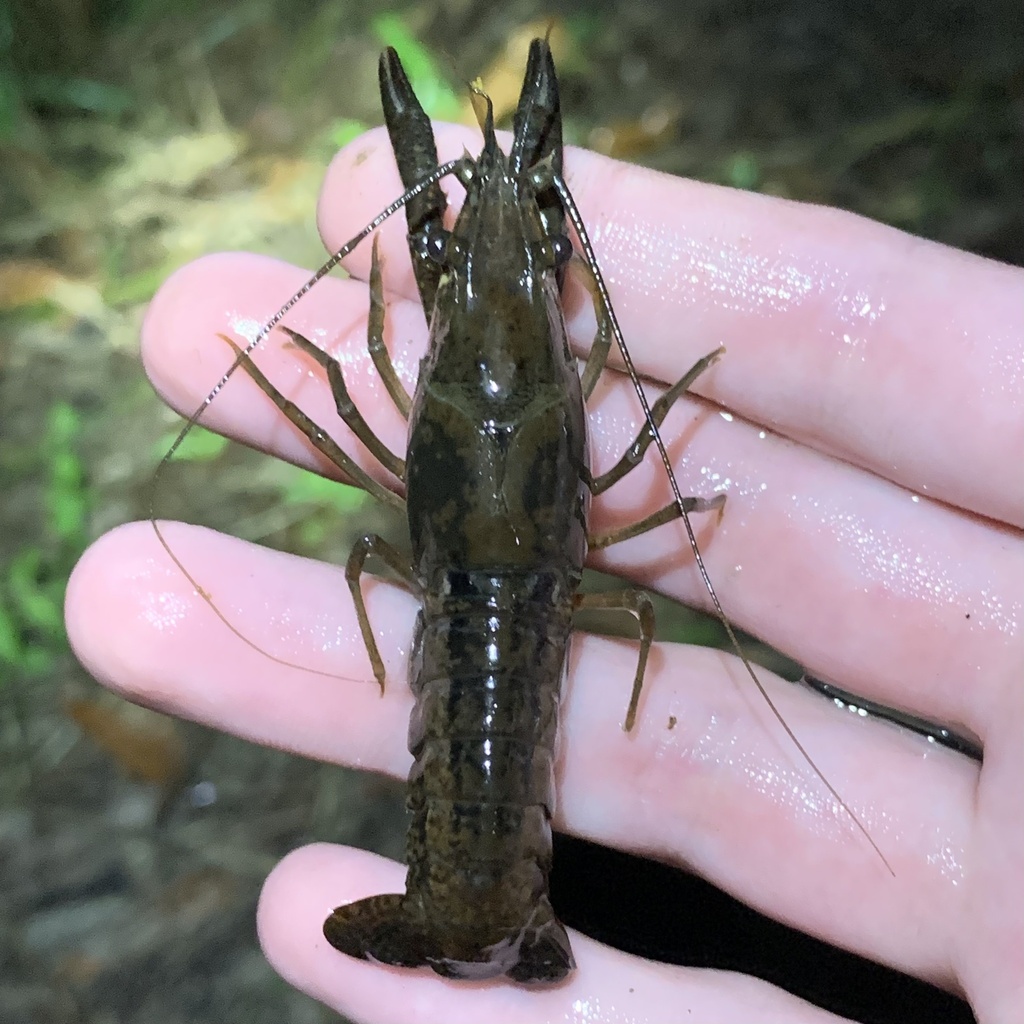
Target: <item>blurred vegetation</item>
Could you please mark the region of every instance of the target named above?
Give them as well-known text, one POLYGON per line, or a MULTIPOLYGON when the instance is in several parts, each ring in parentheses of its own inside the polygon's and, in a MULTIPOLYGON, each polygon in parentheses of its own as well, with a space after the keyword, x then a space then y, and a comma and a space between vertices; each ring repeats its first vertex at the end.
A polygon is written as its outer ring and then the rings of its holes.
POLYGON ((22 453, 25 457, 23 464, 5 466, 15 487, 20 479, 41 479, 45 517, 39 542, 22 546, 11 559, 0 592, 0 665, 35 677, 52 669, 57 655, 68 647, 63 622, 63 596, 68 575, 87 542, 90 517, 90 497, 86 489, 84 466, 74 446, 80 423, 79 415, 67 402, 56 401, 46 413, 45 433, 37 450, 22 453))
MULTIPOLYGON (((190 260, 219 249, 247 249, 314 267, 323 257, 314 229, 315 200, 323 169, 337 148, 380 120, 375 64, 382 44, 399 48, 417 92, 433 117, 474 121, 463 83, 482 77, 499 114, 507 116, 518 94, 526 42, 550 24, 562 82, 568 140, 675 173, 776 195, 846 207, 913 232, 1007 261, 1024 263, 1024 35, 1018 0, 972 6, 959 2, 733 5, 705 0, 683 6, 664 0, 629 5, 516 2, 500 7, 463 0, 382 5, 320 0, 0 0, 0 647, 0 690, 4 713, 22 723, 60 708, 55 693, 85 677, 68 653, 60 612, 67 575, 88 542, 117 523, 146 515, 153 469, 178 427, 152 394, 139 365, 138 336, 146 303, 166 276, 190 260)), ((341 563, 357 526, 362 495, 195 431, 168 474, 155 512, 341 563)), ((678 617, 665 626, 672 638, 716 642, 715 628, 678 617)), ((75 702, 63 704, 78 725, 93 720, 75 702)))

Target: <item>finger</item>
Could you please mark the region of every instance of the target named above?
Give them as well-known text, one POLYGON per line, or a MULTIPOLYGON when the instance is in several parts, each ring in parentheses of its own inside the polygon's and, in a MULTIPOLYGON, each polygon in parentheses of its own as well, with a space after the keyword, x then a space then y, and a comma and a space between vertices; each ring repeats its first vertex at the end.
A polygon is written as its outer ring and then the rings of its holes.
MULTIPOLYGON (((728 495, 720 525, 713 516, 694 517, 705 564, 728 617, 817 674, 866 697, 969 729, 983 739, 1001 719, 1003 694, 1024 660, 1024 638, 1018 625, 1024 615, 1024 535, 917 497, 882 479, 708 410, 697 412, 690 407, 673 413, 663 429, 683 494, 728 495)), ((689 603, 709 607, 680 523, 599 553, 598 567, 689 603)), ((592 521, 596 530, 631 522, 672 499, 660 467, 650 460, 595 505, 592 521)), ((592 421, 600 425, 602 447, 628 433, 630 397, 620 390, 602 395, 592 421)), ((611 460, 602 450, 598 469, 611 460)))
MULTIPOLYGON (((698 401, 682 400, 662 428, 684 494, 729 495, 720 527, 711 517, 697 522, 705 559, 726 611, 736 623, 798 660, 811 671, 866 697, 974 731, 983 738, 1000 715, 999 697, 1024 656, 1024 639, 1017 625, 1024 614, 1024 540, 1019 534, 909 494, 896 486, 744 423, 714 414, 698 401)), ((210 257, 179 271, 154 298, 143 332, 143 359, 158 388, 183 410, 194 408, 234 357, 217 335, 221 330, 245 335, 268 296, 293 287, 303 272, 264 258, 230 256, 210 257)), ((378 435, 396 452, 404 452, 405 423, 384 391, 365 347, 365 289, 353 282, 324 281, 288 320, 342 359, 349 392, 378 435)), ((323 472, 328 466, 244 374, 237 372, 204 417, 205 424, 323 472)), ((603 567, 688 602, 708 604, 681 525, 674 523, 601 554, 603 567)), ((339 420, 328 388, 311 362, 275 335, 256 359, 275 383, 380 480, 387 476, 339 420)), ((629 384, 614 374, 591 403, 591 441, 597 472, 610 468, 635 437, 641 422, 629 384)), ((635 521, 672 499, 660 465, 651 451, 645 463, 594 503, 592 528, 598 532, 635 521)), ((395 300, 388 309, 389 337, 400 373, 409 388, 426 340, 416 305, 395 300)))
POLYGON ((972 865, 970 887, 963 893, 964 905, 969 909, 954 958, 958 973, 979 1022, 1018 1021, 1024 1002, 1024 920, 1019 910, 1024 892, 1024 819, 1020 812, 1020 781, 1024 767, 1024 752, 1019 739, 1024 732, 1024 694, 1017 679, 1007 688, 1003 719, 985 749, 985 763, 976 798, 976 823, 970 858, 972 865))
MULTIPOLYGON (((565 705, 559 793, 564 827, 595 840, 692 866, 743 900, 788 923, 942 985, 954 985, 948 959, 977 777, 976 766, 887 726, 838 714, 830 704, 776 683, 772 691, 781 711, 828 778, 871 831, 897 874, 891 877, 736 673, 735 661, 718 653, 666 645, 657 649, 649 667, 638 727, 630 736, 621 729, 636 657, 635 646, 584 636, 572 664, 565 705)), ((279 657, 360 681, 346 682, 281 667, 233 638, 160 552, 146 523, 116 531, 89 550, 72 577, 67 598, 69 635, 80 659, 97 678, 137 701, 304 754, 404 776, 410 755, 402 748, 412 699, 403 679, 414 604, 408 596, 380 583, 366 586, 370 618, 385 658, 388 684, 382 700, 372 680, 340 570, 262 549, 194 528, 167 525, 167 537, 186 565, 200 566, 219 609, 279 657)))
MULTIPOLYGON (((566 173, 592 237, 624 331, 641 371, 670 383, 705 352, 725 343, 729 354, 714 377, 700 380, 695 389, 745 417, 862 466, 916 491, 1018 526, 1024 525, 1024 475, 1008 473, 1024 445, 1024 271, 928 242, 844 212, 679 179, 571 148, 566 153, 566 173)), ((401 191, 386 136, 382 129, 357 139, 335 157, 319 205, 320 229, 328 248, 334 249, 401 191)), ((392 257, 388 284, 411 299, 414 293, 401 239, 403 224, 387 227, 385 251, 392 257)), ((438 150, 442 161, 479 148, 479 138, 467 128, 438 125, 438 150)), ((581 288, 565 298, 574 340, 587 348, 593 335, 593 317, 581 288)), ((356 255, 352 267, 364 273, 368 254, 356 255)))
POLYGON ((486 983, 448 983, 427 972, 383 967, 348 958, 332 949, 322 936, 322 923, 333 906, 376 893, 402 890, 403 872, 399 866, 368 853, 318 844, 298 850, 282 861, 268 878, 259 903, 258 924, 261 943, 270 962, 288 982, 352 1020, 369 1024, 434 1022, 512 1024, 579 1018, 582 1005, 588 1022, 599 1024, 624 1020, 661 1020, 690 1015, 701 1022, 799 1022, 803 1024, 838 1024, 839 1019, 765 983, 737 974, 668 967, 628 956, 573 932, 572 943, 579 967, 565 983, 552 987, 524 988, 500 980, 486 983))
MULTIPOLYGON (((189 264, 167 279, 149 306, 142 331, 142 355, 145 368, 159 394, 184 416, 192 415, 235 362, 235 352, 220 335, 241 343, 252 339, 289 294, 301 286, 309 274, 281 262, 247 254, 219 254, 189 264)), ((368 291, 360 283, 326 278, 285 319, 284 324, 333 353, 340 351, 335 339, 342 338, 345 380, 363 409, 374 409, 373 426, 381 438, 395 452, 404 452, 405 425, 380 380, 367 350, 368 291)), ((241 368, 237 370, 202 415, 202 425, 311 469, 337 477, 339 471, 286 420, 241 368)), ((381 479, 387 476, 340 421, 321 370, 280 331, 273 332, 251 356, 283 393, 330 433, 334 433, 349 453, 381 479)), ((392 360, 407 389, 412 389, 425 332, 423 325, 409 323, 422 313, 411 303, 393 303, 388 312, 389 334, 398 340, 392 347, 392 360), (406 342, 415 337, 415 350, 406 342)))

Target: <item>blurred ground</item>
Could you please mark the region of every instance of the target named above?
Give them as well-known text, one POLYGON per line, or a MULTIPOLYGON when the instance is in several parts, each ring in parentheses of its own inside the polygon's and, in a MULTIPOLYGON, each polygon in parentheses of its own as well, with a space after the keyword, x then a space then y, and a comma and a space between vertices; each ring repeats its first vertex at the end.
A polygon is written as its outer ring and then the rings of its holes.
MULTIPOLYGON (((253 909, 261 880, 280 855, 311 838, 353 843, 401 856, 401 787, 388 781, 320 767, 135 709, 99 691, 68 654, 60 613, 66 575, 88 542, 117 523, 144 516, 151 473, 177 422, 153 397, 139 367, 136 341, 145 304, 164 275, 195 256, 222 249, 252 249, 314 267, 321 259, 313 208, 322 170, 337 146, 380 118, 375 65, 382 43, 393 43, 417 65, 433 116, 452 118, 464 103, 460 83, 481 75, 498 103, 518 91, 523 59, 505 41, 527 39, 554 16, 568 140, 679 174, 852 209, 922 235, 1011 262, 1024 263, 1024 21, 1018 0, 989 3, 782 3, 764 7, 721 3, 539 4, 444 0, 391 11, 341 2, 102 0, 0 0, 0 674, 0 883, 7 912, 0 921, 0 1021, 307 1024, 336 1018, 277 980, 255 946, 253 909)), ((255 540, 341 562, 356 526, 337 522, 338 492, 207 437, 169 475, 157 514, 201 522, 255 540)))

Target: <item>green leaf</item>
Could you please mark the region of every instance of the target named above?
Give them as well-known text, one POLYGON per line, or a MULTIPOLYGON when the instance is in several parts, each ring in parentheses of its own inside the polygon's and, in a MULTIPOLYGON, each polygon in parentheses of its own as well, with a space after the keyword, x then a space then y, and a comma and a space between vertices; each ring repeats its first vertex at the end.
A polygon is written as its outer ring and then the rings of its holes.
POLYGON ((47 419, 47 443, 53 448, 62 448, 67 446, 75 440, 81 431, 81 418, 73 406, 63 401, 56 401, 50 408, 47 419))
POLYGON ((400 16, 389 13, 377 16, 371 23, 373 31, 383 45, 393 47, 399 54, 411 85, 428 117, 446 120, 456 120, 462 111, 458 95, 450 87, 429 50, 421 44, 409 31, 400 16))
POLYGON ((321 550, 327 539, 327 528, 322 519, 317 517, 306 520, 299 524, 298 532, 300 544, 304 550, 313 551, 321 550))
POLYGON ((64 78, 54 75, 41 75, 31 77, 25 81, 25 90, 30 99, 56 106, 114 117, 121 115, 135 106, 135 97, 127 90, 94 80, 81 78, 64 78))
POLYGON ((288 505, 302 505, 315 504, 330 508, 342 514, 350 513, 362 507, 368 497, 362 489, 324 478, 313 473, 295 468, 287 473, 282 490, 282 500, 288 505))
POLYGON ((318 4, 312 16, 298 19, 300 27, 291 40, 282 66, 281 81, 282 97, 289 109, 309 95, 311 90, 324 76, 336 52, 337 41, 345 29, 345 19, 350 16, 346 5, 335 3, 318 4))
POLYGON ((37 646, 27 646, 24 650, 19 668, 23 674, 37 676, 45 675, 51 671, 56 661, 56 655, 48 648, 37 646))
POLYGON ((39 323, 47 323, 65 317, 66 313, 62 307, 48 298, 42 298, 35 300, 27 301, 21 305, 0 311, 0 334, 9 336, 8 331, 23 325, 29 325, 39 323))
POLYGON ((76 546, 84 546, 84 543, 90 510, 88 498, 84 492, 67 491, 56 493, 50 498, 48 507, 51 528, 55 536, 60 540, 76 546))
POLYGON ((44 448, 48 463, 48 480, 46 504, 50 529, 57 538, 77 548, 84 542, 89 516, 89 502, 84 483, 85 469, 74 448, 74 444, 81 432, 81 418, 75 408, 62 400, 53 404, 48 413, 44 448))
MULTIPOLYGON (((229 443, 228 439, 197 425, 188 433, 175 453, 175 459, 198 462, 215 460, 226 449, 229 443)), ((163 458, 178 436, 178 431, 166 433, 158 442, 155 448, 155 456, 158 460, 163 458)))
POLYGON ((669 642, 708 647, 722 647, 725 640, 724 630, 718 621, 706 615, 687 609, 678 609, 676 616, 667 622, 664 632, 664 639, 669 642))
POLYGON ((0 662, 5 662, 10 665, 21 666, 24 657, 19 629, 6 603, 0 602, 0 662))
POLYGON ((104 303, 109 307, 129 306, 149 301, 153 296, 173 268, 168 263, 125 275, 109 273, 101 288, 101 293, 104 303))
POLYGON ((756 157, 749 153, 736 153, 729 162, 726 169, 726 182, 733 187, 748 190, 756 190, 761 180, 761 169, 756 157))
POLYGON ((39 548, 29 547, 21 550, 11 562, 8 571, 8 590, 14 610, 23 623, 40 630, 52 637, 63 637, 62 603, 40 585, 39 580, 43 567, 43 553, 39 548))
POLYGON ((340 149, 371 128, 367 124, 356 119, 344 118, 334 122, 329 131, 328 137, 334 148, 340 149))

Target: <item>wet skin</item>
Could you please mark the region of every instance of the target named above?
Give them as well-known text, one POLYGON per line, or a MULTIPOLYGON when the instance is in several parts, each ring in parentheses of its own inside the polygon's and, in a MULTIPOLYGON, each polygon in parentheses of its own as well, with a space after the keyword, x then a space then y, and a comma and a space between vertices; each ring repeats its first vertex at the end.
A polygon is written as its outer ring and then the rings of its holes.
MULTIPOLYGON (((893 882, 819 799, 820 792, 740 693, 728 657, 668 646, 656 649, 634 739, 620 731, 636 651, 585 636, 575 648, 563 712, 564 753, 558 772, 561 827, 691 866, 764 910, 833 941, 965 994, 985 1024, 1020 1019, 1024 826, 1019 796, 1024 767, 1024 700, 1020 685, 1024 483, 1013 468, 1021 452, 1022 273, 842 214, 679 181, 574 151, 566 158, 643 372, 668 381, 720 341, 730 352, 697 387, 737 415, 727 422, 695 400, 665 426, 684 490, 701 492, 713 473, 729 494, 729 510, 706 553, 726 609, 742 624, 849 689, 971 729, 986 745, 983 769, 885 727, 839 715, 807 695, 778 693, 788 719, 844 795, 880 829, 898 876, 893 882)), ((179 551, 260 636, 280 636, 283 652, 365 681, 346 687, 275 667, 239 648, 158 550, 147 525, 118 530, 89 550, 70 583, 67 624, 78 654, 99 679, 133 698, 304 754, 404 775, 410 761, 403 742, 412 698, 397 685, 380 701, 339 572, 184 527, 170 532, 179 551)), ((293 853, 271 876, 260 907, 260 933, 268 956, 286 978, 356 1020, 386 1020, 418 1006, 426 1019, 512 1021, 678 1014, 683 1007, 701 1019, 815 1021, 833 1019, 767 985, 739 977, 649 965, 573 936, 578 968, 567 985, 538 994, 500 984, 459 989, 428 975, 382 970, 309 945, 323 918, 326 889, 339 901, 400 888, 401 868, 356 852, 317 846, 293 853)), ((208 259, 175 275, 155 300, 144 331, 146 368, 174 405, 190 410, 212 382, 196 352, 224 351, 215 334, 231 330, 240 310, 260 322, 304 275, 271 261, 236 255, 208 259)), ((336 324, 361 320, 366 286, 327 282, 305 302, 295 327, 352 352, 352 390, 380 434, 399 450, 405 426, 373 383, 363 321, 338 340, 336 324)), ((379 133, 353 143, 333 165, 320 207, 328 245, 342 241, 399 191, 386 139, 379 133)), ((293 461, 324 467, 305 441, 273 421, 264 396, 246 380, 226 389, 206 422, 293 461)), ((683 540, 650 534, 601 557, 603 566, 692 601, 699 592, 687 561, 672 555, 683 540)), ((601 390, 591 427, 596 469, 608 468, 630 441, 638 423, 627 390, 613 381, 601 390)), ((382 233, 396 337, 425 339, 414 281, 402 268, 403 230, 382 233)), ((414 609, 400 594, 380 585, 370 602, 390 678, 400 678, 414 609)), ((608 528, 655 509, 664 497, 653 467, 635 488, 595 502, 593 522, 608 528)), ((334 407, 329 391, 314 392, 292 349, 267 349, 262 365, 326 422, 334 407)), ((575 347, 585 350, 594 334, 584 295, 570 277, 568 329, 575 347)), ((480 145, 473 133, 452 128, 438 139, 443 157, 480 145)), ((415 358, 399 368, 407 387, 415 378, 415 358)), ((370 257, 357 255, 352 268, 365 277, 370 257)))

